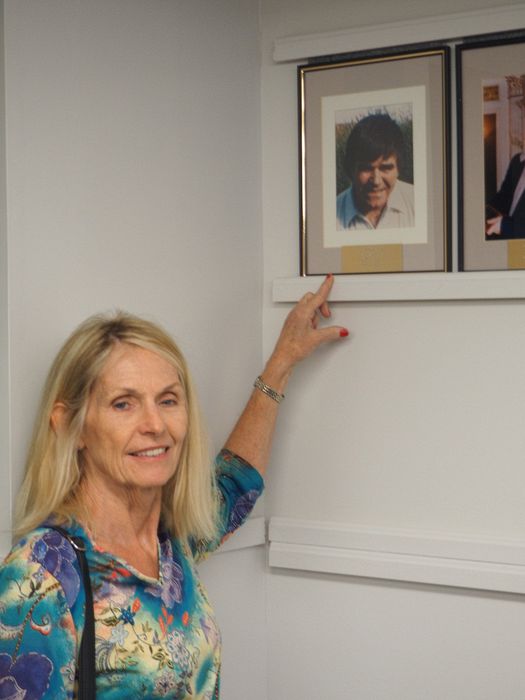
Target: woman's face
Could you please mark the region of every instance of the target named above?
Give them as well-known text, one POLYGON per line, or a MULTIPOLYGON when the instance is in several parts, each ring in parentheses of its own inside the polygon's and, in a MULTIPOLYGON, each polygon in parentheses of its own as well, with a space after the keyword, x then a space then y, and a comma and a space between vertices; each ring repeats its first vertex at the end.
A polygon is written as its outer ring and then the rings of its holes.
POLYGON ((186 398, 177 369, 159 354, 122 342, 113 348, 94 386, 88 404, 86 418, 80 441, 86 478, 115 487, 150 489, 161 489, 176 471, 188 427, 186 398))

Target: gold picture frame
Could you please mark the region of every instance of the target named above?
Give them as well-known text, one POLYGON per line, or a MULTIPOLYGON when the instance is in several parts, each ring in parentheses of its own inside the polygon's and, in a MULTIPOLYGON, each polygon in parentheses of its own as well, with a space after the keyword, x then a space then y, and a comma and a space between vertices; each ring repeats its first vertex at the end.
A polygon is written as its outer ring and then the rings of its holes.
POLYGON ((372 55, 361 55, 324 63, 312 63, 298 67, 300 159, 300 223, 301 275, 346 274, 394 272, 447 271, 451 264, 449 193, 449 46, 440 46, 372 55), (374 161, 382 164, 375 171, 395 168, 395 178, 377 175, 379 185, 358 184, 364 177, 355 162, 365 137, 378 149, 381 143, 390 143, 387 133, 393 130, 400 133, 401 144, 392 156, 386 153, 374 161), (377 136, 362 135, 372 125, 377 136), (375 115, 385 115, 383 121, 375 115))

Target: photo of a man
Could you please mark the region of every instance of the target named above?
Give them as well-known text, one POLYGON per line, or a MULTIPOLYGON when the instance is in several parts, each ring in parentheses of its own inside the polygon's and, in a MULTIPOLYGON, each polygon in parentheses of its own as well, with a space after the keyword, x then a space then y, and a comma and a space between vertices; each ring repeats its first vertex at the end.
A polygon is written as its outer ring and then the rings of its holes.
POLYGON ((525 239, 525 75, 508 75, 498 79, 493 79, 483 82, 484 122, 485 205, 486 212, 485 231, 486 240, 525 239))
POLYGON ((343 159, 343 167, 350 185, 337 195, 336 204, 337 229, 409 228, 415 226, 414 195, 414 185, 399 179, 400 172, 407 149, 401 128, 388 113, 373 113, 359 120, 351 130, 347 138, 343 159))

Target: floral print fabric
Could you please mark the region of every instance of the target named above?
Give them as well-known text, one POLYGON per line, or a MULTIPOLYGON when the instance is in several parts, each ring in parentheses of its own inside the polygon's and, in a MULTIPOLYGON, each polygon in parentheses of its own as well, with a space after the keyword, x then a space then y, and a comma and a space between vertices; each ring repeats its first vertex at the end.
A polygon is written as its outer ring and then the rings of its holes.
MULTIPOLYGON (((164 533, 159 533, 159 579, 149 578, 109 553, 96 548, 78 524, 68 528, 71 535, 83 537, 86 543, 94 600, 96 647, 97 697, 109 700, 125 697, 132 698, 209 700, 218 697, 220 669, 220 635, 213 612, 195 567, 195 562, 219 546, 221 541, 242 524, 264 486, 258 471, 224 449, 216 459, 217 479, 221 500, 221 528, 216 541, 184 544, 164 533)), ((56 531, 43 527, 32 532, 16 545, 0 568, 0 700, 46 700, 75 697, 76 660, 84 622, 84 594, 76 556, 70 544, 56 531)))

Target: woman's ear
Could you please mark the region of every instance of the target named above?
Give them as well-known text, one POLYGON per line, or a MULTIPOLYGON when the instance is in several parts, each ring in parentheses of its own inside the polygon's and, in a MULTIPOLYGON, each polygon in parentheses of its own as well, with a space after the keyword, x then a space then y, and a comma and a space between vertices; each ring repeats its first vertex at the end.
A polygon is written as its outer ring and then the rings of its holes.
POLYGON ((53 431, 57 434, 65 427, 67 416, 67 408, 65 404, 61 402, 57 402, 53 407, 51 414, 50 420, 50 424, 53 431))
MULTIPOLYGON (((50 422, 51 427, 55 434, 57 435, 66 428, 68 417, 68 410, 66 405, 62 402, 57 402, 54 406, 51 413, 50 422)), ((81 450, 85 445, 81 439, 76 449, 81 450)))

